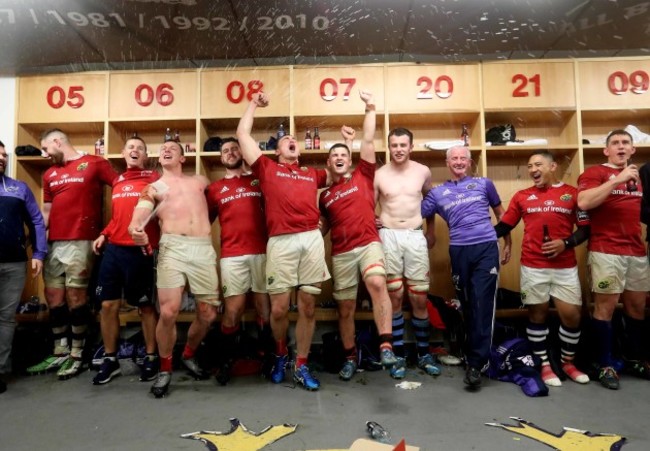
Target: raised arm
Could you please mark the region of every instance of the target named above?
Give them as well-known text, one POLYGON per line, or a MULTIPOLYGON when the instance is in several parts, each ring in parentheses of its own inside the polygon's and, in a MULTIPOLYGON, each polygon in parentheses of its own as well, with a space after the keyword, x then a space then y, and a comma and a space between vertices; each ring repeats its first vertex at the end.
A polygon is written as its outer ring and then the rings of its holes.
POLYGON ((352 153, 353 146, 353 144, 356 134, 354 128, 344 125, 341 128, 341 135, 344 140, 345 144, 352 153))
POLYGON ((607 180, 600 185, 592 188, 581 191, 578 194, 578 207, 582 210, 590 210, 599 206, 605 201, 615 187, 630 180, 638 180, 639 177, 636 165, 629 165, 615 177, 607 180))
POLYGON ((363 125, 362 138, 360 152, 360 158, 370 163, 375 164, 376 160, 374 141, 374 137, 376 129, 376 114, 374 97, 371 92, 360 90, 359 94, 361 99, 365 104, 365 115, 363 125))
POLYGON ((268 95, 260 92, 253 95, 252 99, 239 122, 237 129, 236 134, 242 154, 243 158, 247 164, 251 165, 263 154, 257 143, 251 134, 255 112, 258 107, 266 107, 269 103, 268 95))

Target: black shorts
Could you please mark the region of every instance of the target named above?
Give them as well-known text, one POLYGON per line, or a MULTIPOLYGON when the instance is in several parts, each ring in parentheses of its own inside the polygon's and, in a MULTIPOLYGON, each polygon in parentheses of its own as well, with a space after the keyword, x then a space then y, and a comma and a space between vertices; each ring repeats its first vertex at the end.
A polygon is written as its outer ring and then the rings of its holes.
POLYGON ((123 246, 108 244, 105 249, 101 263, 96 291, 96 296, 98 301, 122 299, 123 294, 128 304, 137 307, 153 305, 155 300, 155 286, 154 257, 144 255, 140 247, 134 246, 123 246))

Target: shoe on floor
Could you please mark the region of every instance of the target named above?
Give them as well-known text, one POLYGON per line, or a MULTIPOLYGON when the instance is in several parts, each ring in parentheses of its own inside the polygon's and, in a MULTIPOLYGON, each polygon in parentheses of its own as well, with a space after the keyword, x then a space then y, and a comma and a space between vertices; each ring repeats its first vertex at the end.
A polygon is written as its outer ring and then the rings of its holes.
POLYGON ((584 373, 577 369, 573 363, 569 362, 562 363, 562 369, 567 376, 572 380, 578 383, 582 384, 586 384, 590 382, 589 377, 584 373))
POLYGON ((76 376, 83 371, 83 364, 82 360, 73 357, 69 357, 61 366, 57 372, 58 380, 66 380, 76 376))
POLYGON ((159 372, 157 376, 155 381, 150 390, 155 398, 161 398, 165 396, 168 392, 171 381, 172 373, 170 372, 159 372))
POLYGON ((562 383, 558 376, 554 373, 549 363, 545 363, 547 364, 542 364, 541 371, 541 377, 544 382, 547 386, 554 387, 558 387, 562 385, 562 383))
POLYGON ((219 384, 219 385, 223 386, 227 385, 231 378, 231 366, 230 362, 224 362, 219 368, 216 375, 216 380, 219 384))
POLYGON ((288 355, 284 355, 280 356, 275 356, 275 361, 271 370, 270 377, 271 381, 276 384, 282 383, 285 378, 285 371, 288 360, 288 355))
POLYGON ((406 362, 405 358, 398 357, 396 362, 390 369, 390 376, 394 379, 400 380, 404 378, 406 374, 406 362))
POLYGON ((626 363, 626 371, 635 376, 643 379, 650 380, 650 364, 648 361, 638 360, 627 360, 626 363))
POLYGON ((31 366, 26 369, 27 373, 31 375, 40 374, 59 369, 68 358, 70 354, 54 354, 47 357, 42 361, 35 365, 31 366))
POLYGON ((418 358, 418 368, 424 370, 428 375, 433 376, 438 376, 441 372, 440 368, 436 365, 435 358, 431 354, 427 354, 418 358))
POLYGON ((1 378, 0 379, 0 393, 3 393, 7 391, 7 385, 5 381, 1 378))
POLYGON ((186 368, 194 378, 201 380, 207 378, 208 376, 204 370, 200 367, 195 357, 187 358, 181 357, 182 362, 186 368))
POLYGON ((109 382, 115 377, 121 375, 121 370, 120 365, 116 358, 104 358, 102 363, 98 372, 92 381, 94 385, 101 385, 105 384, 109 382))
POLYGON ((357 365, 356 361, 350 360, 346 360, 341 369, 339 373, 338 372, 340 380, 348 381, 352 379, 357 370, 358 365, 357 365))
POLYGON ((146 355, 143 360, 140 376, 139 380, 143 382, 150 381, 154 380, 159 370, 159 360, 158 356, 154 355, 146 355))
POLYGON ((305 389, 310 391, 314 391, 318 390, 320 386, 320 382, 312 375, 307 365, 303 365, 295 369, 293 377, 296 383, 302 385, 305 389))
POLYGON ((609 389, 615 390, 619 389, 620 384, 619 383, 619 379, 618 375, 615 370, 611 367, 604 367, 600 369, 599 376, 599 380, 602 386, 609 389))
POLYGON ((384 348, 380 350, 380 355, 381 365, 385 367, 390 367, 397 363, 398 360, 393 351, 391 348, 384 348))
POLYGON ((475 388, 480 386, 482 381, 481 380, 481 373, 479 369, 472 367, 468 367, 464 378, 463 382, 470 387, 475 388))

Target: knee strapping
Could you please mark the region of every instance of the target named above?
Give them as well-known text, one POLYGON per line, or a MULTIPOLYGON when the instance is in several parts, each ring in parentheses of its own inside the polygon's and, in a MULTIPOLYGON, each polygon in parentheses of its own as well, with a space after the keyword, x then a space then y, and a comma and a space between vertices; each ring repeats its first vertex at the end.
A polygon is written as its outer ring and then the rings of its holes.
POLYGON ((306 293, 316 296, 320 295, 322 291, 322 289, 313 285, 302 285, 298 288, 306 293))
POLYGON ((387 279, 387 288, 389 292, 395 292, 399 291, 403 289, 403 282, 402 278, 399 278, 395 276, 389 276, 387 279))
POLYGON ((426 281, 407 280, 407 286, 409 292, 414 294, 419 295, 427 294, 429 290, 429 283, 426 281))
POLYGON ((338 301, 342 301, 352 299, 356 299, 357 294, 358 290, 358 285, 354 285, 354 286, 342 289, 334 292, 333 295, 334 299, 338 301))

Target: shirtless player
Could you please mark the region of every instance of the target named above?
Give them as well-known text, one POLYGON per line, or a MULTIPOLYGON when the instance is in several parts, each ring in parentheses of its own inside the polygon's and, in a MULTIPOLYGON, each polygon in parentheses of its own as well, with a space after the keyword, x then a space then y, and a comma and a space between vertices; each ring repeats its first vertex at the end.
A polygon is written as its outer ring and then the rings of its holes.
POLYGON ((426 236, 422 230, 421 201, 431 187, 431 174, 429 168, 409 159, 413 148, 413 135, 408 129, 398 128, 391 131, 388 138, 391 161, 376 172, 374 184, 376 198, 381 208, 379 219, 381 223, 380 235, 383 245, 386 258, 387 285, 392 304, 393 314, 392 330, 394 352, 399 357, 397 363, 390 370, 391 376, 396 379, 404 379, 406 372, 406 365, 404 357, 404 318, 402 312, 402 305, 405 283, 412 309, 412 324, 416 340, 418 355, 418 366, 431 376, 440 375, 440 369, 436 366, 434 358, 429 352, 429 341, 430 335, 427 305, 427 294, 429 290, 429 262, 428 249, 435 243, 433 227, 427 227, 426 236))
POLYGON ((144 190, 134 212, 129 229, 135 243, 141 246, 149 244, 147 234, 141 229, 155 207, 161 230, 157 270, 157 281, 160 315, 156 330, 160 359, 160 372, 150 390, 157 399, 168 393, 172 371, 172 353, 176 338, 176 319, 180 309, 183 291, 187 281, 197 301, 197 315, 189 328, 186 347, 183 356, 183 363, 194 373, 201 373, 192 355, 216 319, 219 302, 217 294, 218 281, 216 269, 217 260, 210 235, 211 231, 207 203, 204 192, 209 183, 206 177, 198 175, 187 175, 182 172, 182 165, 185 160, 181 144, 175 141, 166 141, 161 148, 159 160, 163 170, 163 176, 144 190))

